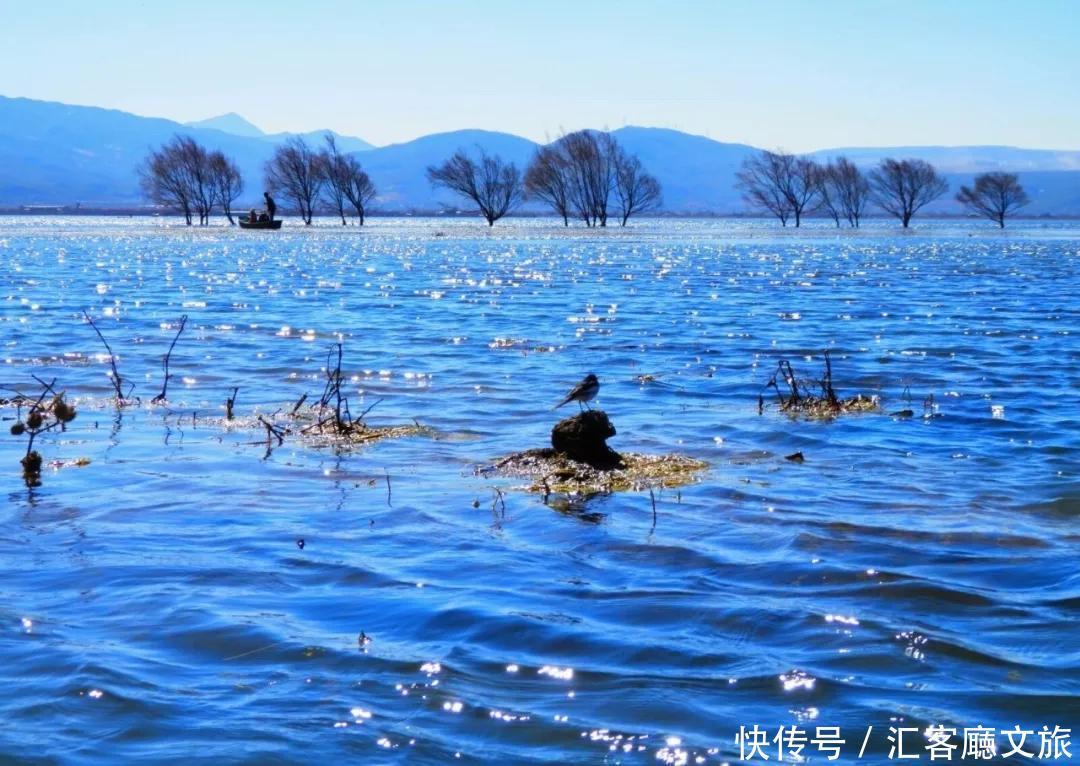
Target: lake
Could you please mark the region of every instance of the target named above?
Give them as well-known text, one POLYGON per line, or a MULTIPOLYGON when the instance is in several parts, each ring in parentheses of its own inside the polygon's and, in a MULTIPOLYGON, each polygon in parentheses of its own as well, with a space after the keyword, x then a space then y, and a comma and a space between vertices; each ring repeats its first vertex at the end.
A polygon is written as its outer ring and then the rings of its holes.
MULTIPOLYGON (((168 219, 0 217, 0 397, 42 392, 33 376, 56 382, 79 411, 67 430, 37 437, 46 464, 40 487, 26 488, 19 469, 27 438, 8 435, 17 408, 1 407, 0 480, 6 500, 0 530, 0 762, 723 764, 740 759, 739 730, 759 726, 776 761, 776 732, 839 727, 842 763, 887 762, 892 736, 929 761, 927 726, 984 727, 1035 731, 1079 723, 1080 487, 1080 223, 1019 222, 1002 233, 980 222, 920 221, 910 234, 879 221, 854 234, 817 223, 798 233, 766 221, 654 220, 608 231, 565 230, 547 219, 506 221, 374 219, 364 228, 287 223, 281 233, 185 228, 168 219), (692 485, 587 497, 543 497, 520 490, 522 481, 477 472, 512 451, 548 445, 551 426, 578 406, 552 407, 590 370, 600 377, 599 406, 616 425, 615 450, 689 455, 710 465, 692 485), (258 420, 323 392, 328 350, 340 341, 350 409, 373 425, 422 424, 423 433, 345 450, 289 435, 276 447, 258 420), (767 383, 783 358, 806 378, 819 378, 827 349, 837 392, 880 397, 881 411, 816 421, 779 412, 767 383), (115 407, 106 351, 83 316, 85 309, 109 342, 137 403, 115 407), (189 320, 171 356, 167 406, 150 403, 163 387, 162 359, 184 314, 189 320), (236 386, 235 421, 223 418, 236 386)), ((801 754, 824 762, 817 744, 801 754)))

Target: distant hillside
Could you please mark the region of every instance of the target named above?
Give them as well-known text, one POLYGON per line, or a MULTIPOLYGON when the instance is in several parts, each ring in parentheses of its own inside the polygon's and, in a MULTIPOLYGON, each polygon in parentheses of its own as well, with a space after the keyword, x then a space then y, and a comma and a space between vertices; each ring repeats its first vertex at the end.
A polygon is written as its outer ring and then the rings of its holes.
POLYGON ((919 158, 931 163, 941 171, 948 173, 975 173, 995 171, 1026 172, 1045 171, 1080 170, 1080 151, 1062 151, 1029 149, 1005 146, 967 146, 955 147, 918 146, 912 147, 826 149, 813 154, 820 159, 844 155, 860 166, 873 166, 886 157, 905 158, 919 158))
POLYGON ((426 167, 441 162, 459 149, 472 150, 479 146, 517 164, 523 171, 537 146, 533 141, 509 134, 477 130, 463 130, 425 136, 411 141, 370 150, 359 157, 364 167, 378 187, 380 208, 391 210, 457 208, 463 204, 460 199, 445 191, 433 191, 426 177, 426 167))
POLYGON ((665 209, 691 213, 733 213, 742 210, 742 202, 738 191, 734 188, 735 174, 744 159, 757 150, 747 145, 722 143, 708 138, 667 129, 632 127, 626 127, 613 131, 619 143, 630 152, 638 155, 644 165, 662 183, 665 209))
MULTIPOLYGON (((238 209, 257 201, 263 189, 263 168, 275 145, 292 134, 267 135, 238 114, 228 114, 186 125, 169 120, 137 116, 119 111, 0 96, 0 206, 79 203, 87 207, 143 204, 138 188, 136 169, 148 152, 178 133, 189 134, 210 148, 222 150, 237 161, 247 185, 238 209)), ((826 149, 814 154, 821 160, 842 154, 867 167, 886 156, 923 158, 935 164, 949 179, 952 192, 927 212, 960 213, 951 195, 976 172, 1001 169, 1017 171, 1034 202, 1024 210, 1028 214, 1080 215, 1080 152, 1035 150, 1011 147, 977 146, 826 149)), ((622 146, 636 154, 663 185, 665 210, 673 212, 731 214, 745 211, 734 183, 739 165, 756 149, 666 129, 627 127, 614 131, 622 146)), ((457 209, 464 204, 448 192, 432 190, 425 176, 426 168, 445 159, 457 149, 480 146, 518 164, 523 170, 538 145, 515 135, 481 130, 464 130, 425 136, 407 142, 376 148, 359 138, 338 136, 339 148, 356 154, 380 190, 376 206, 383 211, 457 209)), ((321 144, 324 131, 302 134, 309 142, 321 144)))
POLYGON ((136 116, 120 111, 15 98, 0 97, 0 205, 78 203, 89 206, 142 203, 135 170, 151 148, 159 146, 177 133, 190 134, 209 147, 222 150, 237 161, 254 199, 257 186, 261 186, 262 168, 274 145, 264 140, 233 136, 217 130, 192 128, 169 120, 136 116))

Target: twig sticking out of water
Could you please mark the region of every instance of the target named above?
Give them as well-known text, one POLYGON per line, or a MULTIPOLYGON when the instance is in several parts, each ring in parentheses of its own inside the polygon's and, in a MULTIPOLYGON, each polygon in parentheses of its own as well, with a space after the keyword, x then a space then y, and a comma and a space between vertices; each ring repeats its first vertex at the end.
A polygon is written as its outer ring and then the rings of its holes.
POLYGON ((798 406, 802 398, 799 390, 800 384, 789 361, 782 358, 778 363, 777 369, 765 386, 775 389, 783 411, 798 406), (785 397, 778 384, 778 378, 782 378, 789 390, 789 394, 785 397))
POLYGON ((271 423, 261 416, 258 416, 259 421, 263 424, 267 432, 267 436, 268 444, 272 438, 276 438, 278 447, 283 444, 285 432, 282 428, 271 423))
POLYGON ((239 387, 234 387, 231 396, 225 401, 226 413, 226 420, 233 420, 234 416, 234 409, 239 387))
POLYGON ((333 413, 332 424, 337 431, 341 433, 351 429, 352 423, 348 411, 347 399, 343 396, 341 388, 343 380, 341 369, 342 355, 342 344, 337 343, 328 350, 326 368, 327 380, 317 408, 322 411, 332 407, 333 413))
MULTIPOLYGON (((343 436, 356 436, 365 431, 367 427, 363 419, 382 399, 377 400, 368 407, 356 419, 352 416, 348 401, 343 392, 344 376, 341 371, 342 357, 342 344, 338 343, 330 347, 327 355, 326 372, 327 377, 323 392, 318 402, 313 407, 316 414, 316 422, 303 429, 303 434, 315 430, 322 432, 329 426, 336 435, 343 436)), ((294 416, 306 397, 306 393, 293 408, 294 416)))
POLYGON ((825 370, 825 374, 821 384, 824 395, 829 404, 834 410, 839 411, 841 407, 838 397, 832 385, 832 379, 831 360, 829 350, 824 350, 825 370))
POLYGON ((392 490, 390 476, 388 470, 384 469, 386 485, 387 489, 387 498, 386 498, 388 507, 392 507, 392 490))
POLYGON ((265 427, 267 436, 267 449, 264 457, 268 458, 272 452, 274 446, 281 446, 283 443, 286 432, 283 428, 279 427, 268 421, 262 415, 258 415, 258 420, 265 427), (277 443, 276 445, 272 442, 276 439, 277 443))
POLYGON ((163 369, 164 373, 163 386, 160 394, 155 397, 151 400, 152 405, 167 402, 167 388, 170 377, 169 364, 172 352, 175 346, 186 326, 188 317, 186 314, 181 317, 177 332, 166 354, 163 359, 163 369))
MULTIPOLYGON (((122 406, 125 402, 125 397, 123 393, 123 381, 118 370, 116 362, 116 358, 109 344, 87 311, 84 310, 84 317, 93 329, 104 346, 108 354, 112 373, 111 378, 115 391, 115 398, 118 406, 122 406)), ((133 383, 128 395, 135 388, 133 383)))

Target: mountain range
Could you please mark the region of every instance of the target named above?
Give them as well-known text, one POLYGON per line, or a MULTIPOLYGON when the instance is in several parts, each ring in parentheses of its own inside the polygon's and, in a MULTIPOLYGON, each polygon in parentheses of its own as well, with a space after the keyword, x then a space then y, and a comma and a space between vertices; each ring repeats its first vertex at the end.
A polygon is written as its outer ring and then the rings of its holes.
MULTIPOLYGON (((295 135, 317 145, 328 131, 267 134, 235 112, 188 124, 106 109, 0 96, 0 208, 35 205, 78 205, 92 207, 144 206, 137 183, 137 168, 147 153, 178 133, 191 135, 209 148, 222 150, 236 161, 246 182, 246 192, 236 207, 241 209, 262 195, 264 164, 279 143, 295 135)), ((663 186, 665 211, 686 214, 738 214, 746 211, 734 182, 740 163, 758 149, 745 144, 727 143, 670 129, 626 127, 613 131, 622 146, 636 155, 663 186)), ((1080 151, 1057 151, 1000 146, 830 148, 812 153, 819 159, 843 155, 868 168, 886 156, 922 158, 934 164, 946 177, 954 191, 980 171, 1003 170, 1018 172, 1033 201, 1024 211, 1031 215, 1080 215, 1080 151)), ((524 167, 537 147, 536 142, 511 134, 480 130, 463 130, 424 136, 411 141, 377 147, 359 138, 334 133, 340 149, 355 153, 379 189, 378 208, 386 212, 429 211, 458 208, 462 203, 445 192, 432 190, 424 171, 460 148, 482 147, 524 167)), ((959 213, 951 194, 927 212, 959 213)))

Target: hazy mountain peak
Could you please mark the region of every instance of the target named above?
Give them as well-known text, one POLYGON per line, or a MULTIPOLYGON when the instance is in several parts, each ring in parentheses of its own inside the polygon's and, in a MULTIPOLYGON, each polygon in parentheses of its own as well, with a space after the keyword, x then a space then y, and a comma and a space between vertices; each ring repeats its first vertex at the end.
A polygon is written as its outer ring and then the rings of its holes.
POLYGON ((185 123, 188 127, 218 130, 233 135, 248 137, 262 137, 266 134, 252 123, 240 115, 234 112, 230 112, 225 114, 202 120, 185 123))

